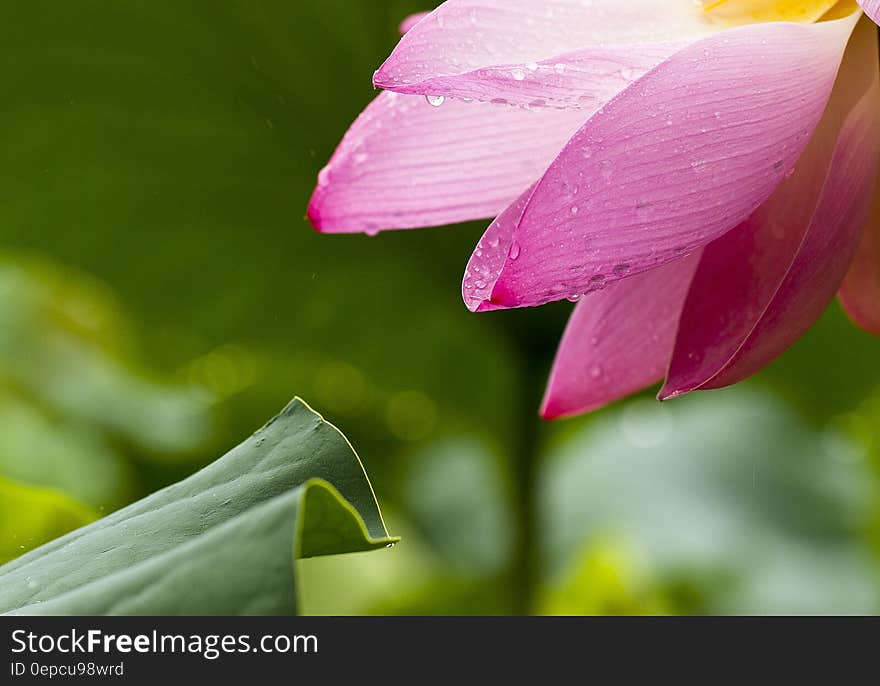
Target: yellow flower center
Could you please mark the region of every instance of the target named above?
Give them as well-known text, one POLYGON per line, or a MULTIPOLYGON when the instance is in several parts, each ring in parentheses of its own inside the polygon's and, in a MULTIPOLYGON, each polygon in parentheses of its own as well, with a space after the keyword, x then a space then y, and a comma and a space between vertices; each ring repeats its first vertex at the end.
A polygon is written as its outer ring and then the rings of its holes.
POLYGON ((713 22, 732 26, 763 22, 784 21, 803 23, 812 23, 818 21, 830 13, 829 18, 849 15, 858 8, 855 0, 701 0, 699 3, 706 14, 713 22))

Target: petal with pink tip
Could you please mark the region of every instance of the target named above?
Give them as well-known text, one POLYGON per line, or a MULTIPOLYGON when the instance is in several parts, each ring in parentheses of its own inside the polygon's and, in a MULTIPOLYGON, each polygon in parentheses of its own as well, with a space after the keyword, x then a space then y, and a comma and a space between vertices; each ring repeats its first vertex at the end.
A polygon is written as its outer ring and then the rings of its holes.
POLYGON ((660 381, 666 371, 674 340, 678 318, 699 258, 699 252, 661 267, 615 283, 605 290, 586 296, 576 307, 559 347, 540 414, 546 419, 554 419, 589 412, 660 381))
POLYGON ((741 381, 771 362, 816 322, 837 291, 856 250, 869 207, 880 155, 880 126, 876 116, 880 103, 880 86, 876 58, 876 27, 864 20, 853 37, 827 110, 795 173, 749 220, 706 248, 684 307, 667 382, 660 396, 665 398, 704 388, 718 388, 741 381))
POLYGON ((858 0, 865 13, 876 23, 880 23, 880 0, 858 0))
POLYGON ((407 33, 419 23, 423 19, 428 16, 431 12, 420 12, 412 15, 406 18, 400 25, 399 30, 402 35, 407 33))
POLYGON ((375 232, 379 230, 433 226, 495 216, 540 176, 564 144, 583 122, 586 114, 573 110, 528 111, 505 106, 449 100, 439 106, 431 106, 424 97, 382 93, 372 102, 351 127, 327 166, 322 170, 307 213, 317 231, 332 233, 375 232))
POLYGON ((594 0, 589 3, 577 0, 448 0, 409 31, 375 75, 374 82, 378 87, 405 93, 438 94, 490 99, 504 97, 521 105, 529 102, 520 94, 525 88, 534 99, 549 101, 550 96, 534 96, 546 84, 559 94, 580 80, 595 80, 601 75, 613 78, 614 72, 642 69, 648 44, 689 42, 718 30, 692 0, 594 0), (581 52, 576 64, 568 65, 565 60, 551 58, 581 52), (554 72, 555 64, 571 67, 568 75, 554 72))
POLYGON ((850 318, 859 326, 869 333, 880 336, 880 185, 875 189, 872 206, 859 249, 852 263, 839 293, 840 301, 850 318))
POLYGON ((472 312, 481 312, 502 309, 491 302, 491 292, 498 275, 507 261, 519 259, 519 245, 511 239, 536 184, 533 184, 530 188, 500 214, 492 223, 478 244, 466 268, 462 286, 462 293, 465 304, 472 312))
MULTIPOLYGON (((841 56, 858 16, 812 25, 777 23, 743 26, 703 40, 675 54, 604 106, 574 135, 532 191, 518 201, 522 208, 519 219, 496 249, 506 256, 515 242, 518 259, 505 258, 485 298, 497 307, 533 306, 595 290, 617 280, 664 264, 706 245, 742 222, 772 194, 796 163, 822 115, 834 83, 841 56)), ((483 251, 482 261, 498 261, 483 251)))

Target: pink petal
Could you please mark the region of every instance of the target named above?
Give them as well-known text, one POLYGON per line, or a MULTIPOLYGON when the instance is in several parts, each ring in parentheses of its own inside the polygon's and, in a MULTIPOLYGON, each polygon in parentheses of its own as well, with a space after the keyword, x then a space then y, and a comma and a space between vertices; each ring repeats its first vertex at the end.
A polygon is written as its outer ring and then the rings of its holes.
POLYGON ((688 42, 717 30, 691 0, 595 0, 588 2, 572 0, 448 0, 405 35, 390 57, 376 73, 374 81, 377 86, 398 92, 452 95, 488 99, 507 97, 512 103, 524 86, 528 86, 533 99, 550 100, 550 95, 538 95, 544 83, 555 84, 557 93, 563 93, 565 84, 570 89, 582 70, 591 78, 642 68, 645 56, 640 54, 644 44, 688 42), (553 72, 556 63, 569 66, 560 56, 581 51, 579 66, 572 65, 570 76, 553 72))
POLYGON ((880 23, 880 0, 858 0, 865 13, 876 23, 880 23))
POLYGON ((423 19, 428 16, 431 12, 420 12, 407 17, 401 24, 399 28, 401 35, 408 33, 413 28, 423 19))
POLYGON ((449 100, 437 108, 428 103, 425 97, 382 93, 371 103, 352 126, 322 173, 307 212, 316 230, 333 233, 362 232, 373 233, 381 229, 412 228, 446 224, 495 216, 540 176, 564 144, 589 114, 574 110, 528 111, 505 106, 449 100))
POLYGON ((624 88, 682 47, 682 43, 644 43, 639 45, 599 46, 557 55, 535 62, 487 66, 461 74, 437 76, 410 83, 387 82, 381 73, 377 73, 373 83, 378 87, 408 94, 436 95, 535 108, 581 108, 596 109, 624 88))
POLYGON ((876 121, 880 98, 876 52, 876 27, 865 20, 855 32, 825 116, 800 161, 795 176, 787 182, 750 219, 706 248, 682 313, 679 333, 662 398, 668 398, 700 388, 719 388, 745 379, 781 354, 817 320, 837 292, 858 245, 871 200, 880 153, 880 122, 876 121))
POLYGON ((554 419, 588 412, 660 381, 664 376, 672 349, 679 315, 699 258, 699 252, 654 270, 615 283, 605 290, 586 296, 576 307, 559 347, 541 413, 545 419, 554 419))
POLYGON ((535 183, 524 193, 511 204, 495 219, 478 244, 466 268, 462 285, 463 300, 472 312, 482 312, 503 309, 501 305, 496 305, 491 298, 497 277, 508 260, 516 260, 519 256, 519 246, 512 239, 530 198, 537 184, 535 183))
POLYGON ((869 217, 859 249, 851 265, 839 294, 840 302, 852 320, 867 332, 880 336, 880 185, 874 191, 873 202, 869 217))
MULTIPOLYGON (((571 139, 535 187, 519 200, 520 216, 494 249, 503 259, 486 251, 471 260, 471 270, 483 263, 497 266, 482 273, 490 285, 483 299, 502 307, 531 306, 595 290, 619 279, 660 266, 704 246, 740 223, 767 199, 794 166, 822 115, 855 18, 809 25, 774 23, 745 26, 708 38, 678 52, 599 110, 571 139)), ((483 242, 494 243, 498 228, 491 226, 483 242)), ((487 309, 479 303, 467 302, 472 309, 487 309)))

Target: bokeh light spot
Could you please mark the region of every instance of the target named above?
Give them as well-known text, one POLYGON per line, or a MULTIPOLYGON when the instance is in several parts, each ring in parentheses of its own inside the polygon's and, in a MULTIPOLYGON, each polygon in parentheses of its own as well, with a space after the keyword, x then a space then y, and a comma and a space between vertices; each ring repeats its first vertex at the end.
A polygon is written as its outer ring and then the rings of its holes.
POLYGON ((437 418, 437 411, 435 405, 431 399, 423 393, 415 391, 405 391, 394 395, 387 404, 386 418, 390 431, 398 438, 409 441, 417 441, 423 439, 431 434, 436 426, 437 418))

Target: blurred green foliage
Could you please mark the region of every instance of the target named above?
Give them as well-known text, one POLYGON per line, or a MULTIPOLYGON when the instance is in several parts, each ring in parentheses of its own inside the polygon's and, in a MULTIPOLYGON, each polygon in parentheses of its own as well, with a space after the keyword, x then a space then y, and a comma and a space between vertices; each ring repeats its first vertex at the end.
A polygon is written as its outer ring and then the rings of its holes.
POLYGON ((0 565, 20 556, 47 541, 58 537, 73 529, 86 525, 97 518, 97 513, 64 494, 48 489, 25 485, 0 477, 0 565))
POLYGON ((687 599, 686 609, 702 613, 835 613, 880 612, 880 566, 860 540, 880 498, 880 485, 870 468, 867 454, 850 437, 833 427, 817 432, 771 397, 737 389, 712 397, 692 397, 671 405, 640 400, 553 445, 542 483, 543 528, 546 532, 545 561, 550 576, 565 575, 572 550, 607 539, 631 555, 631 565, 665 594, 672 608, 687 599))
MULTIPOLYGON (((644 447, 621 438, 621 426, 653 426, 660 420, 636 400, 587 418, 539 427, 535 410, 570 303, 527 311, 472 316, 460 302, 460 276, 485 223, 368 237, 316 235, 303 218, 316 175, 353 119, 374 95, 369 77, 396 42, 400 19, 433 3, 414 0, 256 0, 210 3, 205 0, 59 3, 37 0, 7 8, 0 71, 7 105, 0 113, 7 161, 0 169, 0 229, 6 254, 0 265, 0 477, 62 493, 92 508, 113 509, 192 472, 239 441, 296 392, 340 425, 360 451, 401 546, 388 552, 304 562, 305 609, 314 612, 498 613, 514 610, 523 589, 511 585, 523 499, 513 465, 536 430, 542 464, 535 480, 541 525, 532 547, 539 573, 525 603, 535 612, 877 611, 879 518, 873 489, 880 451, 880 342, 854 329, 836 307, 792 350, 743 389, 710 393, 671 403, 667 443, 644 447), (712 556, 684 543, 713 538, 712 556)), ((4 544, 38 517, 24 514, 3 527, 4 544)))

